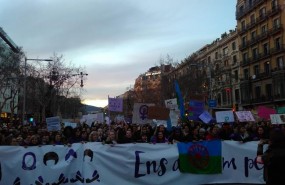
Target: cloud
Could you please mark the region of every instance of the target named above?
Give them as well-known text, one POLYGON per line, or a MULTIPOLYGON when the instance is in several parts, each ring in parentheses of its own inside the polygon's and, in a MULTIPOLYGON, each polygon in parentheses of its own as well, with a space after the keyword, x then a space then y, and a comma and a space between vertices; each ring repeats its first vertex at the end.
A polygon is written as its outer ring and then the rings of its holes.
POLYGON ((174 60, 179 62, 204 45, 214 40, 227 30, 235 28, 235 2, 227 0, 210 1, 206 0, 181 0, 177 1, 169 0, 80 0, 24 0, 2 0, 0 8, 0 21, 3 28, 17 45, 22 46, 28 57, 33 58, 49 58, 55 52, 64 55, 65 60, 81 66, 85 66, 89 75, 84 83, 85 90, 83 99, 106 99, 108 94, 114 96, 122 94, 129 86, 134 84, 136 78, 153 66, 158 64, 159 59, 169 54, 174 60))

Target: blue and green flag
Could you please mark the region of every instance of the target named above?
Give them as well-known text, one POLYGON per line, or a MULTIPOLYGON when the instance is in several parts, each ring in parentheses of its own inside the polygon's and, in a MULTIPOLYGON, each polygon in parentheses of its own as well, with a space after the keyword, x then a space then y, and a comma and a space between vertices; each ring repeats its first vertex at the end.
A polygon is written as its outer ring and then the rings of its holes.
POLYGON ((179 159, 180 171, 183 173, 207 174, 215 174, 222 173, 222 168, 221 145, 221 140, 213 140, 209 141, 204 141, 194 142, 182 143, 184 142, 177 143, 179 154, 179 159))

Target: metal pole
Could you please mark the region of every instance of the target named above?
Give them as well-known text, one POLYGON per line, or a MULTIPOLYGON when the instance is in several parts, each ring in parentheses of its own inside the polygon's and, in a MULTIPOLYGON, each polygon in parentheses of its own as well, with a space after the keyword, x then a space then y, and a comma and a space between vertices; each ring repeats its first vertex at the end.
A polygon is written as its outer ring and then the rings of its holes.
POLYGON ((212 70, 212 66, 210 64, 209 69, 209 78, 210 92, 210 100, 212 100, 212 79, 211 74, 212 70))
POLYGON ((25 56, 24 67, 24 80, 23 95, 23 104, 22 119, 22 124, 26 123, 25 122, 26 106, 26 71, 27 63, 27 59, 25 56))

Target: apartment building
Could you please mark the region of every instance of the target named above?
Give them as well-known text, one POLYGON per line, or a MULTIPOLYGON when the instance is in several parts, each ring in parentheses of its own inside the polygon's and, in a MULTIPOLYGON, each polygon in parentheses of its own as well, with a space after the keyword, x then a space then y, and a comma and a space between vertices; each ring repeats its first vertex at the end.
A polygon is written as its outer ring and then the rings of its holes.
POLYGON ((240 103, 239 75, 240 74, 239 69, 238 42, 236 29, 234 29, 229 31, 229 33, 223 33, 220 38, 218 38, 211 43, 206 45, 196 52, 197 53, 195 61, 199 66, 203 66, 203 69, 207 71, 204 74, 204 78, 206 77, 204 85, 208 99, 216 100, 218 107, 222 107, 229 108, 236 104, 240 103))
POLYGON ((160 65, 162 66, 157 66, 151 67, 148 71, 143 74, 140 75, 135 81, 134 88, 134 92, 136 96, 137 101, 135 102, 146 103, 154 103, 157 105, 164 105, 164 98, 163 100, 164 95, 162 94, 163 90, 162 86, 162 75, 167 72, 171 70, 172 70, 172 65, 160 65))
POLYGON ((239 56, 241 59, 241 80, 240 84, 241 96, 241 105, 247 109, 254 109, 260 105, 265 105, 275 107, 284 106, 285 102, 285 70, 284 66, 285 44, 284 30, 285 16, 285 7, 284 0, 238 0, 236 7, 236 15, 239 45, 239 56))
POLYGON ((3 119, 7 118, 11 116, 11 114, 17 114, 18 110, 18 104, 19 84, 19 78, 16 77, 16 73, 20 72, 19 71, 19 62, 20 64, 19 58, 16 57, 19 52, 20 52, 17 46, 1 27, 0 28, 0 61, 1 67, 0 71, 1 75, 0 80, 0 106, 1 118, 3 119))

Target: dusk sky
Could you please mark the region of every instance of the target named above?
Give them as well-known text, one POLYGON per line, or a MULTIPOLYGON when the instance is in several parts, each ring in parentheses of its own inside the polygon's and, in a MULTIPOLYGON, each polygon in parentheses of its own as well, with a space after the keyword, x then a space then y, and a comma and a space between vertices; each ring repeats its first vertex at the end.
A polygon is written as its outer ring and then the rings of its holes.
POLYGON ((149 68, 159 64, 160 58, 166 58, 167 54, 179 63, 188 56, 205 45, 220 37, 222 33, 236 28, 235 12, 236 0, 0 0, 0 26, 18 46, 23 48, 27 58, 50 58, 55 53, 64 55, 64 60, 77 66, 84 66, 88 74, 87 79, 84 83, 84 91, 81 98, 87 104, 102 107, 107 105, 108 95, 114 97, 124 93, 128 87, 133 86, 137 77, 146 72, 149 68))

